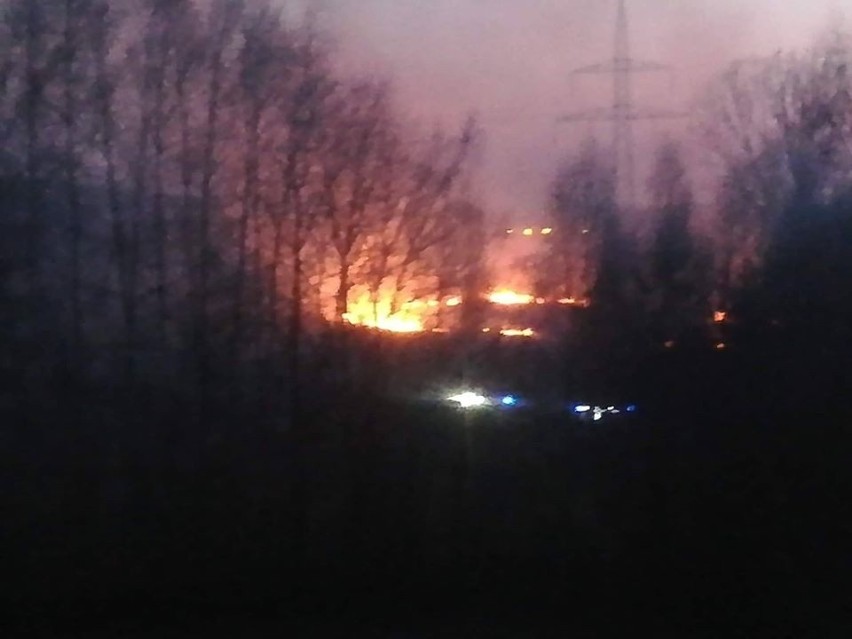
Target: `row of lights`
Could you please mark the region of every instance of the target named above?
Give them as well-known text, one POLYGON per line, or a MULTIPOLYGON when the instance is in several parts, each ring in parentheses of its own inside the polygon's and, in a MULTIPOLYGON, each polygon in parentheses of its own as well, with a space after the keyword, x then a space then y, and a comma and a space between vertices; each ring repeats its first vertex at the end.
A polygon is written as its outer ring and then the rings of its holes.
MULTIPOLYGON (((504 232, 508 235, 513 235, 517 233, 527 237, 531 237, 538 234, 546 236, 553 234, 554 229, 550 227, 544 227, 537 231, 532 227, 525 227, 527 228, 519 229, 509 228, 504 232)), ((588 229, 584 229, 581 232, 584 236, 590 232, 588 229)))
MULTIPOLYGON (((490 293, 486 298, 489 302, 502 306, 525 305, 542 305, 548 303, 547 298, 509 291, 502 290, 490 293)), ((403 305, 406 309, 425 307, 433 308, 440 306, 442 302, 435 300, 421 301, 409 301, 403 305)), ((559 305, 568 305, 589 306, 589 301, 583 298, 568 297, 555 300, 559 305)), ((461 296, 452 296, 443 300, 443 305, 450 307, 458 307, 464 302, 461 296)))
MULTIPOLYGON (((452 395, 446 399, 464 409, 476 409, 495 405, 510 408, 525 404, 519 397, 510 394, 497 397, 489 397, 473 391, 468 391, 452 395)), ((594 421, 600 421, 605 414, 618 415, 624 413, 634 413, 638 410, 634 404, 621 408, 614 406, 601 407, 588 404, 573 404, 570 410, 575 414, 582 417, 591 416, 594 421)))
MULTIPOLYGON (((529 237, 535 235, 536 233, 535 229, 531 227, 529 227, 522 229, 517 229, 512 228, 506 229, 506 235, 512 235, 518 232, 524 236, 529 237)), ((540 229, 539 234, 547 236, 553 234, 553 229, 550 227, 544 227, 540 229)))

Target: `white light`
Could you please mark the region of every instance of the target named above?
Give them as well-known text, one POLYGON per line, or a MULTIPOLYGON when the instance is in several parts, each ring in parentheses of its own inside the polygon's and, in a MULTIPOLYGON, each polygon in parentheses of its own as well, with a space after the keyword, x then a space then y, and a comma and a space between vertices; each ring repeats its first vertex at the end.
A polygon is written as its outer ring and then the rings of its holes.
POLYGON ((463 408, 474 408, 484 406, 487 402, 487 398, 481 395, 471 392, 467 392, 449 397, 448 400, 459 404, 463 408))
POLYGON ((576 413, 584 413, 588 412, 593 409, 592 408, 591 406, 587 405, 579 405, 574 408, 576 413))
POLYGON ((594 421, 598 421, 602 419, 602 413, 598 411, 596 411, 593 417, 594 421))
POLYGON ((500 335, 507 337, 523 337, 527 338, 534 337, 535 333, 533 329, 528 328, 526 329, 504 329, 500 331, 500 335))

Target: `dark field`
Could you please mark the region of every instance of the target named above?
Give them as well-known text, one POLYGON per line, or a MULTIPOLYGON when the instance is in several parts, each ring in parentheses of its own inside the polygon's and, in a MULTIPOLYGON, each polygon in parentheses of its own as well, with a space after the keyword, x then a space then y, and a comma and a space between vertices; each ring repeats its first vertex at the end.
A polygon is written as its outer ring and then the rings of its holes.
MULTIPOLYGON (((547 400, 560 395, 592 394, 551 373, 547 348, 521 347, 511 359, 542 371, 538 409, 462 411, 430 401, 437 395, 398 383, 393 397, 365 388, 311 397, 304 438, 274 421, 231 421, 224 406, 217 422, 188 437, 186 431, 203 427, 164 416, 141 402, 118 436, 118 422, 82 417, 87 431, 24 427, 5 440, 4 481, 12 506, 4 518, 5 594, 16 636, 281 636, 301 630, 307 636, 561 636, 560 631, 592 636, 641 628, 675 636, 831 636, 842 625, 848 568, 849 407, 827 404, 842 381, 821 363, 820 372, 785 374, 780 351, 751 371, 756 352, 666 353, 646 359, 632 373, 637 414, 594 423, 579 421, 547 400)), ((409 364, 385 352, 383 380, 402 380, 409 364)), ((490 361, 486 347, 476 347, 474 361, 490 361)), ((507 387, 523 365, 503 370, 507 387)), ((433 378, 424 388, 459 387, 433 378)), ((443 348, 433 343, 425 353, 433 356, 443 348)))

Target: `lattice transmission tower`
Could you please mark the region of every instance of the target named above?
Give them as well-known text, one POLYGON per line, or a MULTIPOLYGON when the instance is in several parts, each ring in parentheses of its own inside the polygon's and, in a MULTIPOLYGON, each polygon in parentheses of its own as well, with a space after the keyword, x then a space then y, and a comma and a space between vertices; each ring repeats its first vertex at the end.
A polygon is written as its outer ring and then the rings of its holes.
POLYGON ((604 74, 613 76, 613 99, 611 107, 594 109, 572 113, 559 118, 560 123, 611 121, 613 126, 612 148, 617 176, 618 202, 623 208, 632 209, 636 204, 636 164, 633 122, 640 120, 670 120, 687 117, 688 114, 671 110, 640 109, 635 105, 633 95, 633 76, 642 73, 671 71, 668 66, 655 62, 639 60, 631 57, 628 19, 625 0, 618 0, 615 36, 614 56, 611 60, 575 69, 571 76, 604 74))

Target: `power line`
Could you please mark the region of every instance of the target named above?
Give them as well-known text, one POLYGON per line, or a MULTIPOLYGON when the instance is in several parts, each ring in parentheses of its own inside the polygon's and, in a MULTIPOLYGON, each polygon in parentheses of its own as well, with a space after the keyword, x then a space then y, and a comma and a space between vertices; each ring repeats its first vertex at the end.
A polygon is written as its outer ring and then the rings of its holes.
POLYGON ((571 113, 558 119, 562 123, 609 121, 613 123, 613 151, 618 182, 618 202, 626 208, 633 209, 636 201, 635 157, 635 143, 633 131, 633 121, 668 120, 687 117, 687 113, 665 110, 640 109, 635 105, 633 95, 633 76, 637 74, 670 71, 670 67, 656 62, 639 60, 631 57, 630 50, 629 27, 625 0, 618 0, 613 60, 577 68, 572 72, 572 76, 585 75, 611 75, 613 79, 613 100, 610 108, 600 108, 571 113))

